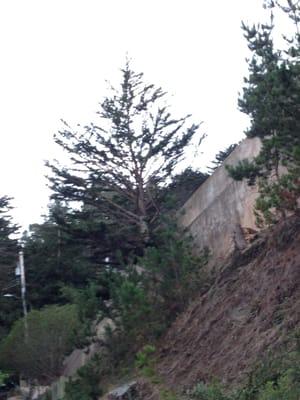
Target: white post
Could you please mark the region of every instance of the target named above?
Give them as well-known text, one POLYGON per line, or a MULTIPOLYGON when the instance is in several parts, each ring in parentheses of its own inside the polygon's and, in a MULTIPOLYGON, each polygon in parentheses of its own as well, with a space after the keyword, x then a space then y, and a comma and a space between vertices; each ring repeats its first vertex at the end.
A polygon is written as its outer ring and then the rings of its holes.
POLYGON ((28 339, 28 333, 27 314, 26 295, 26 284, 25 275, 24 256, 23 251, 20 251, 19 254, 20 277, 21 279, 21 295, 23 310, 24 319, 25 337, 25 341, 29 340, 28 339))

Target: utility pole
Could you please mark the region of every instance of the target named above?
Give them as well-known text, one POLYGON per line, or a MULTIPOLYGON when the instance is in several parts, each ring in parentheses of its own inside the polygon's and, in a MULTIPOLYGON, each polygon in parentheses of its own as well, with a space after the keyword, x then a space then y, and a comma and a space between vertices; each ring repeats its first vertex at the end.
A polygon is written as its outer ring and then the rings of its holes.
POLYGON ((28 339, 28 331, 27 314, 26 295, 26 287, 25 272, 24 259, 24 255, 23 251, 20 251, 19 254, 20 277, 21 279, 21 296, 23 309, 24 321, 25 337, 25 341, 29 340, 28 339))

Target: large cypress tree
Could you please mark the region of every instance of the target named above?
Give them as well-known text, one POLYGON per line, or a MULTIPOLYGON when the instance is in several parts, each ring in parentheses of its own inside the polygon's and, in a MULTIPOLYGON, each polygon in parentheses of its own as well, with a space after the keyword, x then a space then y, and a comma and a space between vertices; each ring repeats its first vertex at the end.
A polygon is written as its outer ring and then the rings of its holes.
POLYGON ((184 155, 184 151, 200 126, 195 124, 185 127, 190 115, 178 119, 173 118, 164 102, 166 93, 152 84, 144 84, 143 74, 134 72, 128 62, 122 72, 122 81, 118 89, 112 89, 111 96, 104 100, 98 113, 99 121, 86 126, 79 132, 73 130, 65 123, 65 129, 56 135, 55 140, 65 151, 71 162, 71 166, 65 168, 51 163, 52 175, 50 179, 55 198, 70 201, 81 201, 98 209, 106 221, 117 226, 119 230, 127 232, 126 237, 133 242, 140 242, 141 248, 149 239, 151 230, 157 219, 160 211, 157 199, 159 186, 164 184, 184 155))

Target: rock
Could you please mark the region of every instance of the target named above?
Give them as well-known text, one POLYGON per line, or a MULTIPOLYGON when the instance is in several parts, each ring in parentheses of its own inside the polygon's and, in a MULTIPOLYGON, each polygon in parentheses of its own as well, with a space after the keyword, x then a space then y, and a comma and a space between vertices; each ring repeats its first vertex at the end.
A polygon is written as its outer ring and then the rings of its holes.
POLYGON ((107 318, 102 319, 96 326, 95 328, 96 332, 96 336, 98 340, 104 343, 107 341, 106 335, 106 331, 108 328, 112 331, 114 331, 116 328, 114 321, 112 319, 105 317, 107 318))
POLYGON ((131 382, 127 383, 115 389, 108 393, 107 398, 107 400, 132 400, 136 398, 137 392, 137 384, 136 380, 131 382))
POLYGON ((7 397, 7 400, 23 400, 21 399, 25 398, 20 395, 15 395, 17 396, 7 397))

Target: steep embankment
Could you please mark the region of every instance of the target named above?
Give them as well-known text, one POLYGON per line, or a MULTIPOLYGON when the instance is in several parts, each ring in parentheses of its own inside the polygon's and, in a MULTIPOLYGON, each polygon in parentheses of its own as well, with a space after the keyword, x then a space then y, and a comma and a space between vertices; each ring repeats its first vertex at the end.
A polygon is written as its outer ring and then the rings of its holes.
POLYGON ((170 387, 189 387, 199 380, 206 381, 214 377, 226 383, 236 383, 242 380, 245 375, 262 356, 270 351, 275 351, 300 325, 300 218, 293 217, 268 231, 262 232, 256 240, 241 253, 233 255, 223 268, 216 281, 209 291, 192 303, 184 314, 180 315, 170 329, 163 341, 159 357, 159 372, 170 387))

